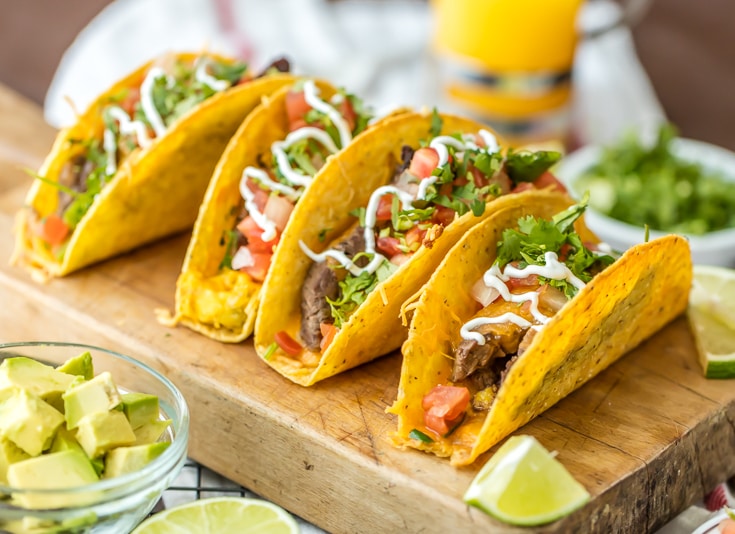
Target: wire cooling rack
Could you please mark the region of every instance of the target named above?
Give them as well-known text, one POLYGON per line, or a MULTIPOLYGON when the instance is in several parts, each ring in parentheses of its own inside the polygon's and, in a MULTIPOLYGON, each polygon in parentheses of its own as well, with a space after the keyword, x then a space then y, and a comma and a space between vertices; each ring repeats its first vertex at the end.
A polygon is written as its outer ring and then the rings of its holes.
MULTIPOLYGON (((253 498, 261 498, 256 494, 236 483, 214 472, 192 460, 188 458, 180 473, 171 486, 164 492, 162 497, 156 504, 151 513, 154 514, 181 504, 204 498, 226 496, 237 496, 253 498)), ((326 532, 300 518, 296 517, 303 534, 317 534, 326 532)))

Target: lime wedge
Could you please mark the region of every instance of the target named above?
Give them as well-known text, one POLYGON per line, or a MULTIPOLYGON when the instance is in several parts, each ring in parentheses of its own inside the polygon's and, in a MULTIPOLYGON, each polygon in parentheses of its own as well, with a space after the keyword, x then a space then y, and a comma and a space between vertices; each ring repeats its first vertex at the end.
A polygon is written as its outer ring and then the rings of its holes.
POLYGON ((585 488, 574 479, 559 461, 531 435, 511 436, 484 466, 474 479, 463 497, 465 502, 482 510, 505 523, 521 526, 536 526, 552 522, 583 506, 591 498, 585 488))
POLYGON ((700 363, 707 378, 735 378, 735 270, 719 267, 695 265, 693 282, 689 302, 688 315, 698 350, 700 363))
POLYGON ((287 512, 278 506, 266 501, 241 497, 211 497, 177 506, 149 517, 134 530, 132 534, 245 534, 251 533, 268 534, 298 534, 299 528, 294 518, 287 512))

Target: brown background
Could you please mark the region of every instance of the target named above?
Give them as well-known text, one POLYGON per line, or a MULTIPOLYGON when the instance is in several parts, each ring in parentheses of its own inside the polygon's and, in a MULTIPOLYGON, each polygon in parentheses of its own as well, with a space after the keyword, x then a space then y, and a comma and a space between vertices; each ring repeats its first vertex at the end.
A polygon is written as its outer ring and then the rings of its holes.
MULTIPOLYGON (((707 140, 735 150, 735 50, 732 25, 735 20, 735 2, 731 0, 655 0, 634 31, 639 56, 650 76, 667 114, 685 136, 707 140)), ((105 0, 69 0, 59 1, 37 0, 0 0, 0 81, 40 104, 63 52, 80 30, 109 2, 105 0)))

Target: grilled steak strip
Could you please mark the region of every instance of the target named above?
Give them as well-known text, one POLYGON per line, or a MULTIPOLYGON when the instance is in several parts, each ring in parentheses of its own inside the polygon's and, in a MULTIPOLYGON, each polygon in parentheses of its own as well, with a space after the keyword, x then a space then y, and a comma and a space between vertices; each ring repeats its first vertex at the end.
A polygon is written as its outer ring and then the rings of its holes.
MULTIPOLYGON (((300 333, 303 342, 308 349, 315 351, 319 351, 322 338, 320 323, 334 324, 327 298, 334 300, 339 296, 338 276, 334 269, 330 267, 330 261, 324 262, 314 262, 309 268, 302 288, 301 309, 302 317, 300 333)), ((364 229, 357 225, 348 236, 333 247, 351 257, 365 249, 364 229)))

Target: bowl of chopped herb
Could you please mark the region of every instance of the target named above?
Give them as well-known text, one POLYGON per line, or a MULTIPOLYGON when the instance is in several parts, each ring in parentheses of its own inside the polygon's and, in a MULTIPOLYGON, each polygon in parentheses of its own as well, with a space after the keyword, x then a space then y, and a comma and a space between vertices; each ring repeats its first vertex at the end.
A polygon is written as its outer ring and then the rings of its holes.
POLYGON ((555 173, 567 186, 572 196, 580 198, 588 191, 590 195, 589 207, 585 216, 588 226, 604 241, 616 250, 622 251, 645 240, 673 233, 685 236, 689 240, 694 263, 735 267, 735 153, 709 143, 677 137, 675 127, 663 124, 652 141, 630 134, 609 146, 588 145, 571 153, 555 168, 555 173))

